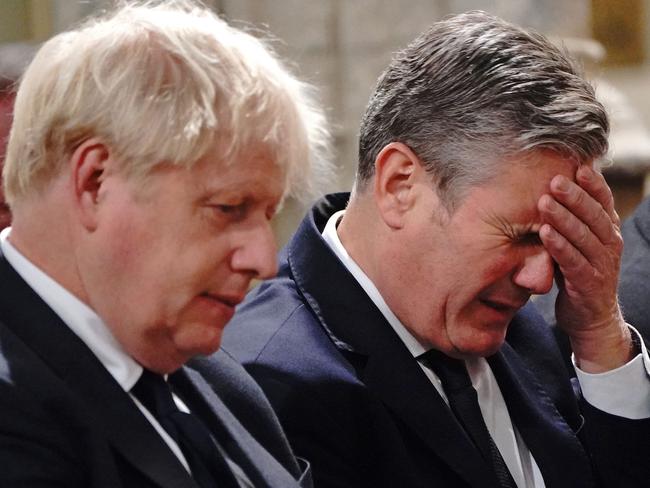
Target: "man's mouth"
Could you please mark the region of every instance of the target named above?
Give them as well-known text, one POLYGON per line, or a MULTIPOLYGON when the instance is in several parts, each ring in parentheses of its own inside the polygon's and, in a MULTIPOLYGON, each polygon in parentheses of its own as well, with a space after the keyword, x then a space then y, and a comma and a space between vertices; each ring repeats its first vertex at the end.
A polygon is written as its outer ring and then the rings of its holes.
POLYGON ((491 299, 483 298, 479 300, 483 304, 499 312, 504 313, 515 312, 524 306, 527 301, 511 300, 491 299))
POLYGON ((201 296, 224 304, 233 308, 243 301, 245 295, 241 294, 216 294, 207 292, 200 295, 201 296))

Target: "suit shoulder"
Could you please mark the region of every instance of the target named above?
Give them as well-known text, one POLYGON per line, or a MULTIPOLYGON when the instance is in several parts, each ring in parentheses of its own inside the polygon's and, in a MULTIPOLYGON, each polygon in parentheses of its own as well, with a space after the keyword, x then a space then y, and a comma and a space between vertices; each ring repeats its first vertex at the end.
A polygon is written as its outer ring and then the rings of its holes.
POLYGON ((305 304, 305 300, 298 290, 292 278, 287 276, 279 276, 261 284, 250 292, 244 301, 237 309, 237 313, 229 325, 231 329, 241 323, 254 323, 263 328, 273 330, 280 324, 294 313, 296 309, 305 304), (274 320, 264 320, 270 317, 274 320))
POLYGON ((274 371, 289 380, 300 382, 319 381, 325 378, 336 377, 354 382, 355 372, 347 359, 311 309, 307 303, 294 300, 288 305, 283 297, 276 295, 272 300, 251 301, 235 318, 234 322, 228 325, 224 334, 223 348, 235 357, 259 381, 258 375, 261 370, 274 371), (285 307, 278 313, 274 313, 274 302, 280 308, 285 307))
POLYGON ((286 468, 293 473, 298 471, 292 451, 280 425, 279 421, 268 400, 261 388, 238 362, 229 353, 222 349, 209 357, 192 359, 186 366, 199 372, 224 404, 250 434, 286 468))
POLYGON ((240 363, 233 358, 232 356, 222 348, 208 357, 197 357, 188 362, 186 366, 199 372, 219 395, 225 403, 230 403, 226 400, 233 399, 254 403, 259 400, 264 398, 262 391, 240 363))
POLYGON ((324 347, 329 350, 332 342, 322 327, 318 319, 307 302, 297 290, 293 281, 285 277, 273 279, 261 285, 250 293, 238 309, 234 317, 227 326, 223 334, 222 345, 236 360, 241 362, 246 366, 251 363, 258 362, 264 357, 275 356, 272 352, 278 347, 284 346, 286 354, 281 356, 290 356, 293 349, 309 348, 311 353, 324 347))

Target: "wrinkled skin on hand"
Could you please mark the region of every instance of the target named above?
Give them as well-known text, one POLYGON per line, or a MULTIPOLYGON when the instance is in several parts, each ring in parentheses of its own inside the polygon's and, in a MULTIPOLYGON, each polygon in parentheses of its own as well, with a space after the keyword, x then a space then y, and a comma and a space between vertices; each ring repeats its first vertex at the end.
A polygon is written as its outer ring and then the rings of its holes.
POLYGON ((602 175, 589 165, 583 165, 577 170, 575 182, 561 175, 555 176, 550 183, 550 193, 542 196, 537 204, 545 224, 540 228, 540 239, 556 263, 559 292, 556 304, 556 315, 558 324, 570 337, 574 352, 582 367, 583 360, 591 372, 605 371, 621 365, 630 359, 631 341, 628 329, 623 319, 617 299, 618 276, 623 245, 620 229, 620 220, 615 210, 612 194, 602 175))

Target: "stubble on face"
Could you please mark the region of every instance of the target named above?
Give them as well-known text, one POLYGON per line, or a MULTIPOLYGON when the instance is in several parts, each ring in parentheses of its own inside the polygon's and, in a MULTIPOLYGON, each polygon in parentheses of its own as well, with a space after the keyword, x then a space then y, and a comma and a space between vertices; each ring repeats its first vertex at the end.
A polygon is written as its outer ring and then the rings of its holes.
POLYGON ((517 277, 530 256, 545 252, 536 233, 542 224, 537 207, 538 200, 548 189, 548 184, 554 175, 563 174, 571 178, 575 173, 575 164, 552 153, 539 153, 534 161, 526 160, 521 164, 514 163, 498 178, 470 190, 462 202, 446 220, 437 219, 440 210, 429 202, 429 217, 413 220, 413 228, 402 240, 401 262, 404 267, 400 273, 402 280, 393 290, 391 307, 409 331, 427 347, 433 347, 456 357, 487 356, 497 351, 504 341, 510 322, 532 293, 544 293, 553 275, 552 259, 546 259, 540 276, 535 276, 530 289, 522 286, 517 277))

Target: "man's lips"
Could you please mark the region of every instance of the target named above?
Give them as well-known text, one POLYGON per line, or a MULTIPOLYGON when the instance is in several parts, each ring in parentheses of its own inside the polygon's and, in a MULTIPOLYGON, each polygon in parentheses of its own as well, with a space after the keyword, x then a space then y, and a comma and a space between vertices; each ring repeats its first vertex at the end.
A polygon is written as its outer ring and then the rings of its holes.
POLYGON ((207 292, 200 295, 203 297, 224 304, 230 307, 234 308, 243 301, 245 295, 241 294, 215 294, 207 292))
POLYGON ((524 306, 527 301, 527 299, 524 301, 515 300, 493 299, 481 298, 480 302, 485 305, 500 312, 506 313, 509 312, 515 312, 524 306))
MULTIPOLYGON (((215 294, 206 292, 199 296, 203 303, 209 307, 210 314, 217 313, 220 318, 219 321, 224 325, 229 322, 235 313, 236 306, 244 300, 244 294, 215 294)), ((212 317, 217 319, 217 316, 212 317)))

